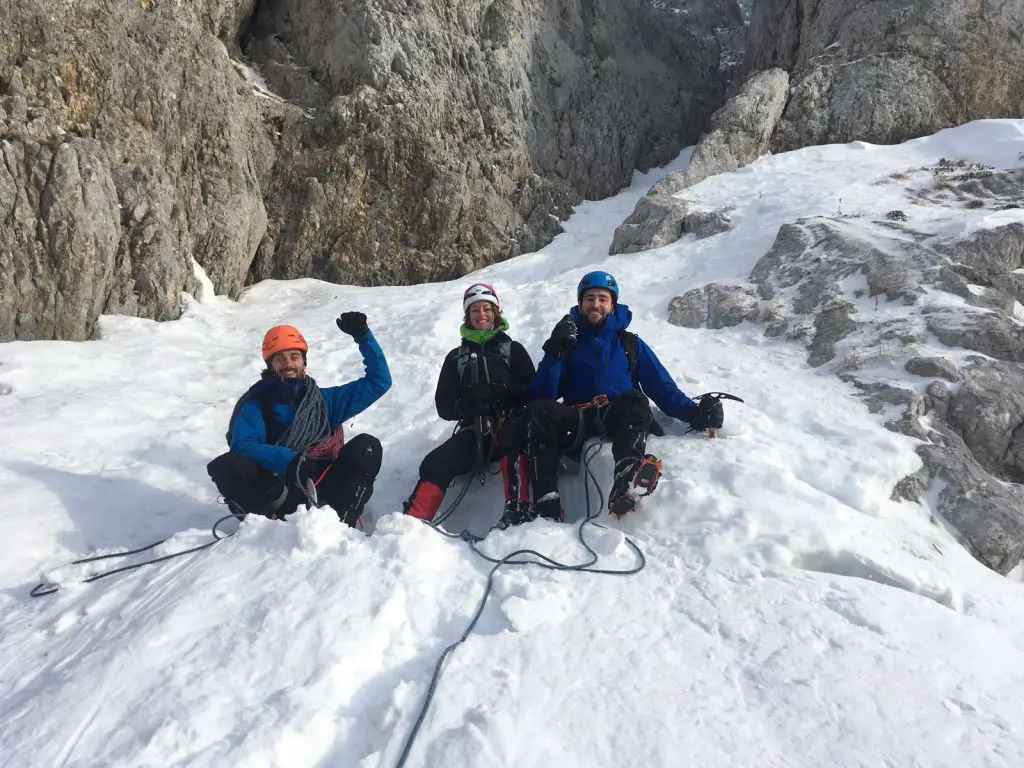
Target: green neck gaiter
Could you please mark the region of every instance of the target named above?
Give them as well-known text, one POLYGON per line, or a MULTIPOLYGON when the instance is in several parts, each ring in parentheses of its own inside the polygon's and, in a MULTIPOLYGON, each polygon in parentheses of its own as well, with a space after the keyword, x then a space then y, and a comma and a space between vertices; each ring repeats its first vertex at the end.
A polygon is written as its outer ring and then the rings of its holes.
POLYGON ((471 342, 483 345, 499 333, 507 331, 509 327, 507 320, 503 317, 499 317, 499 321, 496 327, 489 329, 474 329, 469 325, 465 323, 460 327, 460 333, 463 338, 471 342))

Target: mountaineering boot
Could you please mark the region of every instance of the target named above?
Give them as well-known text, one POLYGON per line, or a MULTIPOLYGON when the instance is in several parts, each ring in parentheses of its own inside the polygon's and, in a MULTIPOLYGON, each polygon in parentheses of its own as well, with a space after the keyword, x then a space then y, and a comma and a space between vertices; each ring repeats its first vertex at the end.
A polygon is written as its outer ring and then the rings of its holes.
POLYGON ((373 488, 373 482, 364 483, 348 486, 343 495, 344 501, 335 506, 335 511, 341 521, 351 527, 357 527, 365 506, 372 494, 373 488))
POLYGON ((534 519, 530 503, 511 499, 505 502, 504 510, 502 515, 498 522, 494 525, 494 529, 503 530, 515 526, 527 523, 534 519))
POLYGON ((609 512, 619 518, 634 511, 639 498, 650 494, 655 490, 662 470, 662 462, 651 454, 647 454, 634 466, 634 459, 628 459, 618 462, 622 466, 616 473, 609 499, 609 512))
POLYGON ((560 496, 557 492, 551 492, 543 496, 535 502, 535 517, 545 518, 554 522, 562 522, 564 518, 564 512, 560 496))
POLYGON ((403 508, 406 514, 427 522, 431 522, 436 514, 444 498, 445 491, 435 484, 420 479, 415 487, 411 497, 404 503, 403 508))

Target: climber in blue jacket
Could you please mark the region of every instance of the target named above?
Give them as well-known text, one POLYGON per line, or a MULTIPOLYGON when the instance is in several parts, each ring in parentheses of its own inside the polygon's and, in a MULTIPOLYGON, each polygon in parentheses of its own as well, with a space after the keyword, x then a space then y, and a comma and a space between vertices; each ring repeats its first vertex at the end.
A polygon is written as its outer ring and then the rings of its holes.
POLYGON ((531 401, 527 415, 535 515, 554 519, 563 513, 557 486, 557 472, 561 454, 577 452, 587 438, 597 436, 610 438, 615 465, 608 512, 621 517, 635 509, 637 498, 653 492, 663 469, 660 460, 645 451, 648 431, 661 433, 651 414, 649 398, 666 414, 689 424, 694 431, 721 427, 725 418, 720 400, 711 398, 697 403, 681 391, 650 347, 628 329, 632 316, 628 306, 619 303, 619 283, 610 273, 597 271, 584 275, 577 288, 578 305, 557 323, 543 347, 544 355, 531 382, 531 401))
POLYGON ((346 442, 342 423, 366 409, 391 388, 391 377, 383 352, 367 326, 366 317, 362 312, 345 312, 335 321, 341 331, 354 337, 364 358, 365 376, 341 386, 320 388, 306 372, 308 345, 302 334, 291 325, 273 326, 264 336, 261 353, 266 365, 260 379, 239 400, 230 419, 227 439, 230 450, 209 463, 208 472, 233 513, 240 518, 253 513, 280 520, 295 511, 300 503, 331 506, 342 521, 355 526, 370 496, 382 461, 382 443, 371 434, 360 434, 346 442))

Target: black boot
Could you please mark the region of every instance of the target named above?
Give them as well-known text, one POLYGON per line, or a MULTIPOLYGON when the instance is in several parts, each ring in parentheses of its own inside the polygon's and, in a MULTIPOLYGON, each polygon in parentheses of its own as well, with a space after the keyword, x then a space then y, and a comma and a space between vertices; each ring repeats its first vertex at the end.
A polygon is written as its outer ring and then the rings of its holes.
POLYGON ((535 516, 556 522, 562 522, 564 519, 564 512, 561 499, 558 492, 550 492, 535 501, 535 516))
POLYGON ((366 504, 373 492, 373 482, 368 482, 355 485, 344 489, 339 493, 340 501, 332 505, 340 520, 351 527, 364 527, 359 523, 366 504))
POLYGON ((518 501, 514 499, 510 499, 505 502, 504 510, 500 519, 494 526, 495 529, 504 530, 511 527, 527 523, 533 520, 534 518, 530 502, 526 501, 518 501))

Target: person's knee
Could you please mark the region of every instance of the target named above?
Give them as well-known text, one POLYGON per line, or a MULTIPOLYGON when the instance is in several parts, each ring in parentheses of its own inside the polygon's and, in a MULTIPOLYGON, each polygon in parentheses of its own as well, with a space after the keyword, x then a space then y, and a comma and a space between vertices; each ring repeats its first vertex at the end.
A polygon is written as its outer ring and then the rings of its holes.
POLYGON ((614 402, 623 406, 623 407, 632 411, 645 412, 650 413, 650 404, 649 400, 645 394, 638 390, 630 390, 617 397, 614 402))
POLYGON ((222 482, 251 475, 255 463, 251 458, 233 451, 229 451, 211 460, 207 465, 207 471, 212 480, 218 485, 222 482))
POLYGON ((448 470, 449 464, 443 451, 436 449, 427 454, 421 462, 419 469, 419 477, 423 480, 443 488, 447 487, 450 481, 450 471, 448 470))
POLYGON ((639 424, 645 427, 649 424, 652 418, 652 412, 648 398, 641 392, 634 390, 617 397, 610 406, 607 418, 607 423, 624 425, 639 424))
POLYGON ((578 421, 579 415, 577 410, 551 399, 531 402, 527 410, 527 419, 528 423, 527 432, 530 441, 555 446, 561 446, 568 439, 566 433, 572 433, 573 438, 578 430, 578 421))
POLYGON ((553 420, 558 410, 564 406, 554 399, 542 399, 530 402, 526 408, 526 417, 528 421, 537 422, 539 421, 546 422, 553 420))
POLYGON ((366 476, 376 477, 380 470, 382 464, 383 448, 379 439, 372 435, 364 433, 356 436, 348 442, 346 453, 352 456, 346 456, 346 463, 350 463, 353 469, 366 476))

